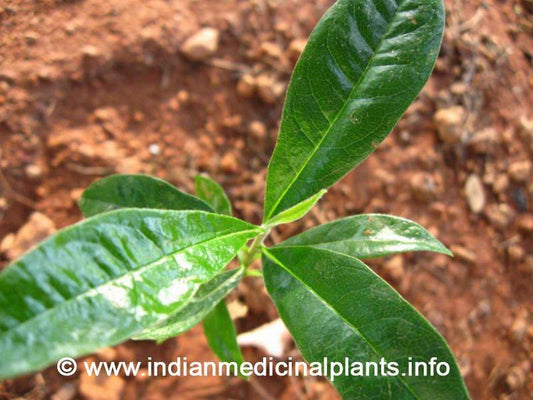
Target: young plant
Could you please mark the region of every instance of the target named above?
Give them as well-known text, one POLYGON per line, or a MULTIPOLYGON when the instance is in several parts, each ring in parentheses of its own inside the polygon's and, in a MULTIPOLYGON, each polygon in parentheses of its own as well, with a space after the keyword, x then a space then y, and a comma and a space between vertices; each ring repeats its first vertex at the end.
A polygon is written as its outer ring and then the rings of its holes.
POLYGON ((206 177, 196 177, 196 197, 182 192, 163 180, 141 175, 117 175, 95 182, 84 193, 79 205, 87 219, 57 233, 6 268, 0 276, 0 378, 9 378, 39 370, 65 356, 78 357, 132 338, 160 342, 180 334, 202 321, 209 344, 221 360, 243 362, 224 299, 249 271, 250 264, 261 255, 266 288, 304 358, 309 362, 343 362, 346 356, 353 361, 396 362, 404 372, 409 360, 428 362, 434 357, 450 366, 446 377, 403 374, 379 376, 339 376, 332 383, 344 399, 469 399, 468 394, 452 354, 443 338, 408 302, 360 260, 409 251, 450 252, 424 228, 406 219, 383 215, 360 215, 341 219, 310 230, 269 248, 263 242, 273 227, 303 218, 331 186, 371 154, 388 134, 428 80, 439 51, 444 25, 444 10, 441 0, 339 0, 317 24, 295 69, 287 94, 278 141, 268 169, 263 224, 258 227, 231 216, 231 206, 221 187, 206 177), (224 270, 236 255, 240 261, 239 268, 224 270))

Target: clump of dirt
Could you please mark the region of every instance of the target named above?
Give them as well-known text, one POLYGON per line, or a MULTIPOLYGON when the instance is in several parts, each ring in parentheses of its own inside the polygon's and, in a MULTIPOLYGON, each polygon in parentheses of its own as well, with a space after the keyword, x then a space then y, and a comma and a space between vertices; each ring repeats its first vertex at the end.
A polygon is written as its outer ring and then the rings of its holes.
MULTIPOLYGON (((204 171, 219 181, 228 191, 239 217, 260 223, 266 167, 276 139, 284 91, 292 69, 310 31, 331 2, 324 0, 193 1, 135 0, 105 1, 13 0, 0 5, 0 219, 1 265, 6 265, 14 256, 15 242, 27 247, 44 234, 77 221, 82 217, 76 205, 83 188, 99 177, 118 172, 155 174, 191 192, 194 175, 204 171)), ((533 392, 531 356, 533 349, 533 168, 533 77, 533 15, 528 0, 509 2, 486 1, 458 2, 449 0, 447 27, 442 52, 429 84, 386 142, 363 165, 332 189, 311 215, 299 223, 281 227, 272 236, 277 241, 317 224, 355 213, 384 212, 410 218, 426 226, 455 252, 455 258, 426 254, 409 254, 372 262, 372 266, 422 312, 447 338, 460 364, 473 399, 523 399, 533 392)), ((338 398, 324 379, 257 378, 248 383, 235 379, 113 377, 95 379, 79 374, 70 379, 60 378, 53 367, 40 374, 0 383, 0 398, 111 399, 209 398, 318 399, 338 398)), ((213 360, 199 327, 184 335, 160 345, 132 342, 94 354, 91 359, 137 361, 151 357, 170 362, 178 355, 197 360, 213 360)), ((248 279, 232 300, 244 310, 236 324, 244 332, 276 318, 276 313, 259 281, 248 279)), ((245 348, 246 358, 253 360, 262 356, 257 350, 245 348)))

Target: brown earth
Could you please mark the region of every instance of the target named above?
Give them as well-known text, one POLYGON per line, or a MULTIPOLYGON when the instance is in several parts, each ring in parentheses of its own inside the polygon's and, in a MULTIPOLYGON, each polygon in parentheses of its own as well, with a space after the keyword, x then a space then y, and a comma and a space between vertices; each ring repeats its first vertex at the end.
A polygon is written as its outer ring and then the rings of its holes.
MULTIPOLYGON (((233 201, 238 216, 260 223, 264 176, 268 160, 275 143, 284 89, 303 40, 332 1, 288 0, 187 0, 175 1, 153 0, 5 0, 0 3, 0 234, 1 266, 46 235, 82 218, 75 203, 84 187, 100 177, 116 172, 153 173, 191 192, 194 174, 204 171, 222 183, 233 201), (190 61, 180 50, 186 39, 203 27, 214 27, 220 34, 219 46, 199 61, 190 61)), ((528 399, 533 391, 533 169, 533 10, 531 0, 513 1, 479 0, 468 2, 449 0, 447 27, 442 53, 429 84, 386 142, 362 166, 329 191, 316 210, 302 222, 281 228, 274 235, 275 241, 319 223, 355 213, 384 212, 410 218, 426 226, 455 252, 455 259, 427 254, 407 254, 371 263, 388 280, 443 333, 453 349, 474 399, 528 399)), ((165 378, 120 377, 92 379, 82 374, 66 380, 51 368, 41 374, 0 383, 0 398, 52 399, 194 399, 198 398, 333 399, 337 396, 325 381, 306 378, 257 378, 248 383, 235 379, 165 378)), ((171 362, 178 354, 196 360, 212 360, 200 327, 159 347, 150 343, 129 343, 97 353, 90 359, 133 361, 153 358, 171 362)), ((246 331, 276 317, 275 310, 257 281, 248 278, 234 299, 248 305, 246 316, 237 320, 238 331, 246 331)), ((245 354, 250 361, 262 355, 247 347, 245 354)))

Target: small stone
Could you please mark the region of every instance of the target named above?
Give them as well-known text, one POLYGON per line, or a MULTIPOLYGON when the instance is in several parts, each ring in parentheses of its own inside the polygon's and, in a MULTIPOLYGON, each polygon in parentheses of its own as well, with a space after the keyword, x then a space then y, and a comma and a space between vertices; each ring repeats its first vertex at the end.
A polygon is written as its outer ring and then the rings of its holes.
POLYGON ((396 255, 389 260, 384 263, 384 268, 387 272, 394 280, 399 281, 403 277, 405 272, 404 269, 404 258, 400 255, 396 255))
POLYGON ((533 149, 533 119, 529 119, 525 116, 520 117, 520 123, 522 130, 523 135, 525 138, 527 143, 529 143, 530 148, 533 149))
POLYGON ((234 154, 232 153, 226 153, 220 162, 220 167, 224 172, 233 173, 237 171, 238 169, 238 163, 236 158, 234 154))
POLYGON ((70 196, 71 200, 75 203, 79 201, 81 198, 85 189, 83 188, 77 188, 70 191, 70 196))
POLYGON ((492 185, 493 189, 495 193, 500 194, 504 193, 509 187, 509 180, 506 174, 500 174, 496 176, 492 185))
POLYGON ((281 48, 277 43, 273 42, 263 42, 260 48, 262 53, 269 57, 277 59, 281 58, 283 54, 283 52, 281 48))
POLYGON ((65 32, 68 34, 66 35, 71 35, 75 33, 78 28, 79 24, 78 21, 74 20, 75 21, 70 21, 65 24, 65 32))
POLYGON ((82 48, 82 54, 87 57, 90 58, 96 58, 101 55, 101 53, 99 49, 95 46, 91 45, 87 45, 82 48))
POLYGON ((255 94, 257 86, 255 78, 251 75, 247 74, 242 76, 238 82, 237 87, 237 91, 240 96, 247 98, 252 98, 255 94))
POLYGON ((153 143, 149 145, 148 149, 151 155, 156 155, 160 154, 160 147, 157 143, 153 143))
POLYGON ((489 152, 495 145, 497 143, 498 135, 497 131, 493 128, 487 128, 475 134, 470 140, 469 144, 474 151, 479 154, 485 154, 489 152))
POLYGON ((504 203, 500 204, 492 204, 485 209, 485 214, 489 220, 491 224, 497 228, 502 229, 506 228, 513 220, 515 216, 515 212, 511 207, 504 203))
POLYGON ((438 110, 434 117, 434 120, 438 130, 439 136, 443 142, 450 144, 455 144, 460 142, 463 136, 464 128, 464 124, 466 117, 466 112, 464 108, 459 106, 455 106, 449 108, 438 110))
POLYGON ((477 175, 473 174, 467 178, 465 186, 465 192, 467 200, 468 205, 471 211, 476 214, 480 213, 483 209, 486 203, 486 198, 483 186, 480 178, 477 175))
POLYGON ((228 303, 227 308, 228 306, 228 311, 232 320, 236 320, 237 319, 246 317, 248 313, 248 306, 244 303, 236 299, 228 303))
POLYGON ((106 347, 108 348, 103 348, 95 352, 95 355, 99 358, 105 361, 109 362, 114 360, 117 359, 117 354, 118 354, 116 349, 112 347, 106 347))
POLYGON ((35 245, 55 232, 56 228, 54 223, 45 215, 39 212, 35 212, 30 215, 29 219, 19 230, 14 236, 7 239, 7 236, 2 242, 1 247, 3 251, 10 260, 13 260, 35 245))
POLYGON ((182 89, 182 90, 179 91, 176 96, 177 100, 181 103, 184 104, 188 102, 190 98, 190 95, 188 91, 182 89))
POLYGON ((106 122, 114 120, 119 118, 119 111, 112 107, 102 107, 104 108, 99 108, 94 111, 93 116, 95 121, 100 122, 106 122))
POLYGON ((274 76, 269 74, 261 74, 256 78, 257 91, 260 99, 264 102, 268 104, 275 104, 278 100, 283 94, 285 89, 285 85, 280 82, 276 80, 274 76))
POLYGON ((509 167, 508 171, 510 176, 514 181, 521 182, 527 181, 531 171, 531 163, 528 159, 524 161, 521 161, 512 163, 509 167))
POLYGON ((9 249, 13 247, 14 244, 16 239, 16 235, 13 233, 9 233, 4 237, 0 243, 0 253, 6 253, 9 249))
POLYGON ((526 375, 524 371, 518 366, 512 367, 507 375, 505 380, 511 391, 516 391, 520 389, 524 386, 526 379, 526 375))
POLYGON ((521 343, 525 337, 525 335, 527 331, 528 325, 526 319, 524 315, 519 315, 515 320, 512 325, 510 329, 510 336, 512 340, 516 343, 521 343))
POLYGON ((145 119, 144 113, 141 111, 138 110, 133 112, 132 117, 133 121, 137 123, 142 123, 145 119))
POLYGON ((71 400, 76 398, 77 390, 77 386, 75 383, 71 382, 67 382, 58 389, 55 393, 51 395, 50 400, 71 400))
POLYGON ((39 35, 38 33, 33 31, 30 31, 25 34, 24 38, 27 44, 31 45, 35 44, 38 40, 39 39, 39 35))
POLYGON ((521 216, 518 222, 518 228, 523 231, 529 233, 533 232, 533 214, 524 214, 526 215, 521 215, 521 216))
POLYGON ((410 180, 410 185, 414 195, 416 199, 423 201, 430 201, 436 199, 436 184, 434 180, 431 175, 423 173, 416 173, 410 180))
POLYGON ((88 400, 118 400, 122 398, 122 393, 125 386, 125 381, 121 377, 112 375, 110 376, 92 376, 86 373, 81 373, 80 376, 79 390, 81 395, 88 400))
POLYGON ((186 40, 181 48, 181 52, 191 61, 201 61, 205 60, 214 54, 215 54, 218 49, 219 35, 219 31, 213 28, 208 27, 201 30, 186 40))
POLYGON ((462 246, 458 245, 452 245, 450 248, 455 257, 470 264, 475 264, 476 260, 476 254, 470 250, 462 246))
POLYGON ((299 57, 305 48, 307 41, 306 39, 294 39, 289 45, 289 53, 291 56, 296 58, 299 57))
POLYGON ((283 323, 279 318, 275 320, 265 324, 251 331, 239 334, 237 338, 237 341, 240 346, 251 346, 256 347, 264 351, 268 355, 280 358, 286 354, 286 350, 291 341, 289 332, 283 323))
POLYGON ((459 96, 465 94, 468 90, 469 89, 468 85, 463 82, 454 82, 450 87, 450 91, 455 95, 459 96))
POLYGON ((515 245, 511 245, 507 248, 507 252, 510 260, 514 262, 518 262, 523 259, 525 255, 525 251, 524 250, 521 246, 514 244, 515 245))
POLYGON ((265 124, 260 121, 252 121, 249 126, 248 130, 251 135, 252 136, 257 139, 264 139, 266 135, 267 131, 265 124))
POLYGON ((33 179, 37 179, 41 177, 42 177, 43 173, 42 169, 39 165, 35 164, 30 164, 25 167, 25 173, 28 178, 33 179))

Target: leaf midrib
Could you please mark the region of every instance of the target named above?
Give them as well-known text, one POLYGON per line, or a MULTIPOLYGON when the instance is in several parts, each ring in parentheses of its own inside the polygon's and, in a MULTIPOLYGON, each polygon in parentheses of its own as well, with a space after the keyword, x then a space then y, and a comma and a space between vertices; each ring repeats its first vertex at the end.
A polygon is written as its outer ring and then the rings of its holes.
MULTIPOLYGON (((298 276, 294 274, 291 270, 285 267, 281 261, 280 261, 271 253, 265 248, 263 248, 263 252, 273 261, 281 267, 295 279, 303 285, 318 299, 328 308, 338 316, 340 317, 343 322, 359 335, 375 354, 380 357, 385 358, 372 344, 366 336, 355 326, 350 322, 325 299, 317 293, 305 282, 298 276)), ((400 375, 395 376, 417 400, 421 400, 418 396, 408 384, 404 381, 400 375)), ((334 254, 352 258, 362 263, 361 261, 354 257, 335 252, 328 249, 323 250, 334 254)), ((286 246, 285 249, 291 246, 286 246)))
MULTIPOLYGON (((221 236, 217 236, 197 243, 193 245, 165 255, 147 264, 118 276, 86 291, 78 294, 52 307, 47 309, 41 313, 30 318, 15 326, 11 327, 5 331, 0 333, 0 337, 4 336, 17 329, 43 317, 55 311, 59 307, 69 303, 74 302, 82 298, 97 294, 101 288, 111 284, 131 274, 138 273, 145 271, 152 266, 158 264, 163 260, 172 258, 183 252, 219 239, 224 239, 247 233, 256 232, 261 232, 257 229, 249 229, 221 236)), ((189 303, 190 302, 185 302, 176 312, 189 303)))
POLYGON ((397 7, 385 32, 380 40, 368 62, 343 105, 311 153, 301 166, 297 173, 272 207, 268 215, 263 218, 267 221, 272 218, 272 216, 281 202, 314 156, 339 119, 350 102, 350 100, 354 94, 359 88, 363 79, 372 65, 377 53, 385 40, 396 17, 402 4, 400 3, 397 7))

